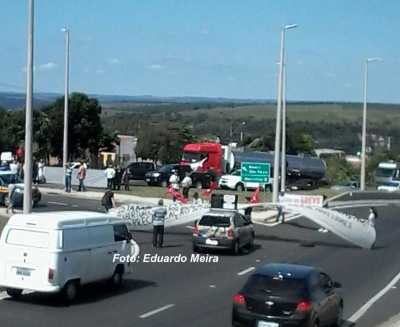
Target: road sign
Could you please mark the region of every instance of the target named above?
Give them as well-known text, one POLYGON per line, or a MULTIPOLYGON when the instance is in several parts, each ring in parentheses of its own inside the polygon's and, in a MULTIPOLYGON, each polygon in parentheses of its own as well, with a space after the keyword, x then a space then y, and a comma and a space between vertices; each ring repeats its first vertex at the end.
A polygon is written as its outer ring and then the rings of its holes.
POLYGON ((253 162, 245 162, 241 164, 241 182, 250 183, 263 183, 268 184, 270 181, 270 164, 253 162))

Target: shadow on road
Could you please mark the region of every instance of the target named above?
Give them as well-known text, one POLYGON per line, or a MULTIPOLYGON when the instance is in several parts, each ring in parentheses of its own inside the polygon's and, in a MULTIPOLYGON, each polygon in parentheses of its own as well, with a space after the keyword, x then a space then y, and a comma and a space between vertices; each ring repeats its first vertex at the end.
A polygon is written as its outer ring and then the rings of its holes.
MULTIPOLYGON (((158 285, 154 282, 143 280, 125 279, 123 282, 123 286, 118 290, 112 290, 104 283, 96 283, 85 286, 80 289, 77 299, 70 306, 84 305, 91 303, 96 303, 114 297, 130 293, 143 288, 150 287, 155 287, 158 285)), ((11 301, 43 306, 48 306, 56 308, 61 308, 66 307, 57 295, 51 295, 40 293, 30 293, 32 294, 23 295, 21 299, 17 300, 9 298, 2 301, 11 301)))

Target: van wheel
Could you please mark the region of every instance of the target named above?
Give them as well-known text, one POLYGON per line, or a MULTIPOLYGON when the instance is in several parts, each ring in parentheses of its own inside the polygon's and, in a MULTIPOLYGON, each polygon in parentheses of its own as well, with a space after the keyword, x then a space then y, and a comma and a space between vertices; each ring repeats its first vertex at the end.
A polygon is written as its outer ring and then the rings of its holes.
POLYGON ((21 298, 23 290, 19 289, 7 288, 6 291, 7 293, 10 297, 18 299, 21 298))
POLYGON ((109 285, 113 288, 117 288, 121 287, 123 279, 123 267, 119 266, 117 266, 115 270, 113 275, 109 281, 109 285))
POLYGON ((77 281, 71 280, 72 281, 68 281, 64 286, 62 290, 62 298, 64 302, 69 303, 73 301, 76 297, 78 290, 78 285, 77 281))

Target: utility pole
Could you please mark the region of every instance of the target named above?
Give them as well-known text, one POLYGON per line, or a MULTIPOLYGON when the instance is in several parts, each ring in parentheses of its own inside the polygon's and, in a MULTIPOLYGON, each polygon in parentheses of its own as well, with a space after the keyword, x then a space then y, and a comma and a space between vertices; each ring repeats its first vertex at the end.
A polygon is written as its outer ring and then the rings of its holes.
POLYGON ((63 142, 63 163, 64 171, 63 182, 64 184, 64 179, 66 175, 66 165, 68 162, 68 127, 69 123, 68 119, 69 111, 69 29, 65 28, 61 30, 65 33, 65 66, 64 97, 64 119, 63 142))

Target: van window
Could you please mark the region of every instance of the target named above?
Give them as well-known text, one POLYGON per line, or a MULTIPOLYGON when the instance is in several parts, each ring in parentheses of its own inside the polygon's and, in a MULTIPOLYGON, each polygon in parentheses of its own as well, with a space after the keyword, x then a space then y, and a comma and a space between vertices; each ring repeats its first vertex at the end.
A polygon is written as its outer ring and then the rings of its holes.
POLYGON ((127 225, 115 225, 113 226, 114 230, 114 241, 117 242, 125 241, 127 239, 128 235, 128 230, 126 226, 127 225))
POLYGON ((71 229, 67 229, 63 230, 63 244, 62 248, 66 250, 68 250, 78 248, 87 249, 90 247, 88 233, 87 228, 75 228, 71 229))
POLYGON ((91 244, 96 246, 103 245, 107 245, 113 242, 112 236, 112 230, 110 225, 105 225, 103 226, 99 226, 89 227, 90 238, 91 244))
POLYGON ((14 245, 30 247, 41 248, 48 248, 50 240, 50 234, 45 232, 40 232, 28 230, 10 229, 7 235, 6 242, 7 244, 14 245))

